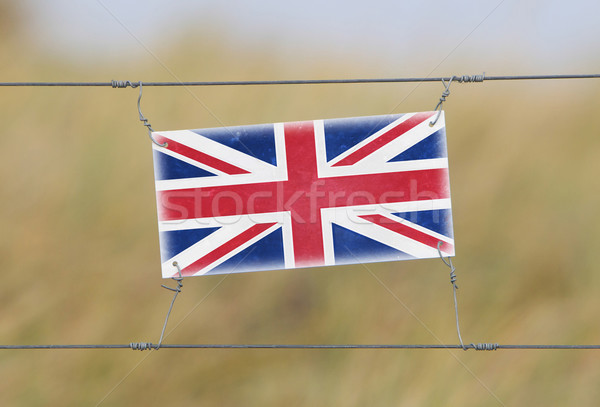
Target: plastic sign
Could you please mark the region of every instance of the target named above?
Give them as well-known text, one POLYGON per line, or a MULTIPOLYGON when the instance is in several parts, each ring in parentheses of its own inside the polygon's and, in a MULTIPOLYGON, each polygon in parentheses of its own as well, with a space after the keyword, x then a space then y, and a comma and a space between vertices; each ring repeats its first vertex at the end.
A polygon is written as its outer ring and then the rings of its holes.
POLYGON ((432 127, 436 111, 404 114, 193 130, 153 132, 153 138, 165 148, 153 144, 163 278, 177 275, 176 263, 184 276, 244 272, 438 257, 438 242, 444 256, 454 256, 454 250, 444 113, 432 127))

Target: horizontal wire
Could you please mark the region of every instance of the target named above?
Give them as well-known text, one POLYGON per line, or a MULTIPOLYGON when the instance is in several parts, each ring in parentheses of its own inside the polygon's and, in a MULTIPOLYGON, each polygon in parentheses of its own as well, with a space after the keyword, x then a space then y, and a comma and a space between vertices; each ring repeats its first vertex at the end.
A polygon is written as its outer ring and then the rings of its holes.
MULTIPOLYGON (((313 345, 305 344, 161 344, 159 349, 463 349, 463 345, 445 344, 323 344, 317 344, 313 345)), ((139 347, 137 342, 129 344, 82 344, 60 345, 0 345, 0 350, 15 350, 74 349, 136 349, 141 350, 156 349, 156 345, 151 343, 142 343, 147 346, 139 347)), ((465 350, 471 349, 480 350, 530 350, 534 349, 545 350, 600 350, 600 345, 548 345, 532 344, 528 345, 510 344, 505 345, 499 344, 464 344, 465 350)))
POLYGON ((296 85, 319 84, 348 84, 371 83, 399 83, 448 81, 452 79, 463 82, 503 81, 514 80, 540 80, 563 79, 591 79, 600 78, 600 74, 565 74, 561 75, 523 75, 485 76, 479 75, 469 76, 423 77, 391 78, 334 79, 294 80, 266 80, 244 81, 175 81, 157 82, 123 81, 97 82, 0 82, 0 86, 25 87, 106 87, 123 88, 128 86, 137 87, 140 83, 144 86, 164 86, 168 87, 181 86, 232 86, 255 85, 296 85))

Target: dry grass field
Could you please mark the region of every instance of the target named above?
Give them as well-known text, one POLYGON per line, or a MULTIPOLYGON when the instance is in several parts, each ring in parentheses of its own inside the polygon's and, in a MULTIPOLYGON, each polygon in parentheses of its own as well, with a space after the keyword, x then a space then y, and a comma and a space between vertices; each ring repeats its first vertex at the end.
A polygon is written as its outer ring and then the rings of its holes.
MULTIPOLYGON (((136 111, 137 90, 102 88, 1 88, 0 93, 0 273, 0 344, 64 344, 156 342, 172 295, 161 287, 151 147, 136 111)), ((462 334, 466 342, 496 342, 504 344, 600 344, 598 249, 600 242, 600 120, 599 83, 595 81, 453 84, 446 110, 462 334)), ((163 350, 143 353, 123 350, 0 351, 0 406, 95 406, 167 405, 188 406, 422 406, 455 405, 468 406, 597 405, 600 401, 600 352, 588 351, 306 350, 163 350)), ((187 278, 170 320, 166 343, 391 343, 457 343, 448 269, 439 259, 353 266, 187 278)), ((168 130, 433 110, 443 85, 379 85, 348 85, 145 89, 142 108, 156 130, 168 130)), ((326 59, 291 68, 281 60, 266 62, 260 54, 233 52, 216 36, 192 53, 184 42, 163 53, 163 61, 185 80, 311 78, 367 76, 368 67, 326 59)), ((163 69, 141 65, 116 67, 100 60, 77 64, 18 44, 5 35, 0 38, 0 79, 5 80, 173 80, 163 69)))

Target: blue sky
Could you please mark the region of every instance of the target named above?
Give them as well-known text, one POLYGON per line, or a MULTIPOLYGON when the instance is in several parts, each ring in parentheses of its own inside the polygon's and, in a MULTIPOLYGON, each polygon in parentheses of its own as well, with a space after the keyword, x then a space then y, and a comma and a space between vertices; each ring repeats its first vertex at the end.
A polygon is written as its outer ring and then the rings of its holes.
POLYGON ((468 67, 475 73, 501 66, 513 67, 520 72, 554 73, 569 72, 599 72, 600 2, 576 0, 567 2, 555 0, 545 1, 490 0, 470 1, 369 1, 300 1, 230 1, 150 0, 142 2, 130 0, 25 0, 24 7, 29 22, 28 29, 29 38, 38 46, 76 58, 82 55, 116 55, 122 58, 136 58, 146 53, 139 41, 157 53, 193 26, 199 33, 206 28, 219 30, 228 37, 232 48, 253 49, 276 53, 290 59, 291 63, 309 60, 325 53, 348 60, 373 61, 373 72, 380 74, 445 72, 443 68, 468 67))

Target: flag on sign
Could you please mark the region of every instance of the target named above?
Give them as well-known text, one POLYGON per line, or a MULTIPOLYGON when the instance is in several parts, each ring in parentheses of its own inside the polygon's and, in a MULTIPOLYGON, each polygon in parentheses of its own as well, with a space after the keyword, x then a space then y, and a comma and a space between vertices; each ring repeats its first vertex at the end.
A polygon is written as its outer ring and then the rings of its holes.
POLYGON ((163 278, 177 275, 176 261, 184 276, 243 272, 438 257, 438 243, 444 256, 454 256, 454 251, 444 114, 431 126, 436 111, 405 114, 192 130, 154 132, 153 137, 166 148, 153 144, 163 278))

